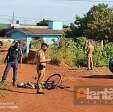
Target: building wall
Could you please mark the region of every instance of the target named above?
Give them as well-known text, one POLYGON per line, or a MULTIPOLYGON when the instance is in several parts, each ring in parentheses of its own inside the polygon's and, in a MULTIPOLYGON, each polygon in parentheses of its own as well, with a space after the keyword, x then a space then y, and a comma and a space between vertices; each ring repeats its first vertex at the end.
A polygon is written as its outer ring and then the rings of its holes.
POLYGON ((11 27, 18 28, 48 28, 48 26, 41 26, 29 25, 16 24, 11 24, 11 27))
POLYGON ((11 37, 12 39, 17 40, 22 40, 26 41, 27 45, 26 44, 27 48, 27 53, 29 53, 29 46, 31 39, 31 37, 27 37, 24 33, 20 32, 16 31, 18 32, 12 32, 11 37))
POLYGON ((27 38, 27 37, 24 33, 20 32, 14 32, 11 34, 11 38, 17 40, 26 40, 27 38))
POLYGON ((48 43, 48 44, 52 44, 54 39, 54 41, 58 41, 58 39, 62 36, 58 36, 57 35, 53 36, 45 36, 43 37, 44 41, 48 43))
POLYGON ((62 30, 63 28, 63 23, 61 22, 54 21, 50 21, 48 24, 48 28, 55 30, 62 30))
POLYGON ((34 38, 43 38, 45 42, 49 43, 47 44, 52 44, 53 42, 53 40, 58 41, 58 39, 62 36, 58 35, 39 35, 38 37, 34 36, 31 37, 34 38))
POLYGON ((29 53, 29 46, 32 40, 32 38, 43 38, 45 42, 49 43, 47 44, 52 44, 53 42, 53 40, 58 41, 58 39, 62 36, 58 35, 25 35, 24 33, 20 32, 12 32, 11 37, 12 39, 17 40, 25 40, 27 43, 27 53, 29 53))
POLYGON ((27 36, 27 41, 26 39, 27 45, 27 53, 29 53, 29 49, 30 51, 29 47, 32 40, 32 37, 31 36, 27 36))

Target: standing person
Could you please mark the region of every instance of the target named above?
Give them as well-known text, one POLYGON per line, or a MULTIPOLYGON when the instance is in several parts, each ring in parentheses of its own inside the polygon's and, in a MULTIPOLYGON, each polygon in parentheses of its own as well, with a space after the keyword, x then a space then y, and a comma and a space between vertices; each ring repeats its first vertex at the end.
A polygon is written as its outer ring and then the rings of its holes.
POLYGON ((94 46, 92 45, 90 41, 88 41, 87 44, 87 58, 88 70, 93 70, 93 58, 94 46))
MULTIPOLYGON (((8 52, 4 61, 4 63, 7 62, 7 64, 4 72, 2 78, 1 84, 3 84, 7 78, 8 73, 11 68, 13 68, 13 86, 15 86, 17 78, 17 74, 18 64, 19 58, 22 62, 22 52, 20 48, 19 49, 19 44, 17 41, 15 44, 8 49, 8 52)), ((21 61, 20 63, 22 63, 21 61)))
POLYGON ((45 53, 48 48, 48 45, 46 43, 42 43, 41 48, 41 49, 37 51, 35 58, 36 62, 36 66, 38 77, 37 83, 39 87, 38 88, 37 93, 40 94, 44 94, 43 89, 43 83, 45 80, 46 65, 46 63, 50 61, 50 59, 46 59, 45 57, 45 53))

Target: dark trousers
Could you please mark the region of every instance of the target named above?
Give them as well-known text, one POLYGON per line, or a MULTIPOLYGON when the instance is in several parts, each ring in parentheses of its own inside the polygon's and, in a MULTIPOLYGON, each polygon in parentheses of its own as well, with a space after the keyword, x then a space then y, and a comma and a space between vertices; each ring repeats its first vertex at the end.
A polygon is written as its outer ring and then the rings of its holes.
POLYGON ((2 80, 6 80, 8 73, 11 68, 13 68, 13 81, 16 81, 17 79, 17 74, 18 62, 8 62, 5 69, 4 73, 2 77, 2 80))

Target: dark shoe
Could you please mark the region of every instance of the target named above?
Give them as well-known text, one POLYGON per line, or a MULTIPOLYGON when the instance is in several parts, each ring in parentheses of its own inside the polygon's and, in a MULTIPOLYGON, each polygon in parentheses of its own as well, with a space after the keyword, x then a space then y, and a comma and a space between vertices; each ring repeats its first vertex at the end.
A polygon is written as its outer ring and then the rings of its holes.
POLYGON ((87 70, 90 70, 88 67, 87 70))
POLYGON ((46 94, 43 92, 37 92, 37 94, 46 94))
POLYGON ((1 79, 0 84, 5 82, 5 80, 2 80, 1 79))
POLYGON ((37 89, 37 94, 44 94, 43 89, 41 88, 39 89, 37 89))

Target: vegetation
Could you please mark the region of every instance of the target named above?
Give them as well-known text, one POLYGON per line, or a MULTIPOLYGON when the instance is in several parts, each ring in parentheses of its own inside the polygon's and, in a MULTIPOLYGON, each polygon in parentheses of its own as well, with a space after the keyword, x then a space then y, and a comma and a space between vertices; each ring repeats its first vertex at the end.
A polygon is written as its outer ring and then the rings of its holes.
POLYGON ((113 42, 112 44, 113 38, 113 9, 109 7, 105 4, 99 4, 95 6, 94 6, 82 17, 76 17, 76 19, 73 24, 72 22, 70 25, 70 30, 66 31, 64 36, 65 37, 61 38, 59 43, 55 42, 51 45, 50 46, 47 56, 49 56, 52 60, 52 64, 60 65, 61 64, 65 64, 69 66, 84 67, 87 65, 87 58, 85 46, 88 39, 90 39, 94 42, 93 44, 95 48, 94 53, 94 57, 93 55, 94 60, 94 64, 96 67, 103 66, 108 66, 110 58, 112 58, 113 54, 113 42), (104 45, 102 48, 100 41, 104 40, 104 45))
POLYGON ((70 25, 71 31, 68 31, 67 33, 67 37, 75 38, 83 36, 88 38, 91 39, 97 40, 100 41, 98 40, 112 41, 113 39, 113 9, 108 7, 108 5, 104 4, 99 4, 95 6, 94 6, 89 10, 87 14, 86 14, 82 17, 76 17, 75 23, 70 25))
POLYGON ((44 19, 40 21, 37 23, 37 26, 48 26, 48 24, 49 20, 44 19))
MULTIPOLYGON (((72 67, 76 66, 77 67, 86 67, 87 65, 87 59, 86 50, 85 48, 87 39, 85 37, 81 37, 77 39, 76 40, 76 41, 70 38, 63 38, 65 37, 61 38, 60 43, 55 43, 51 45, 48 51, 48 55, 52 60, 52 64, 61 65, 61 64, 65 64, 72 67)), ((93 44, 95 48, 93 59, 94 57, 94 66, 99 67, 107 66, 109 65, 109 61, 113 56, 113 43, 106 43, 103 50, 101 48, 101 44, 97 42, 96 42, 93 44)))

